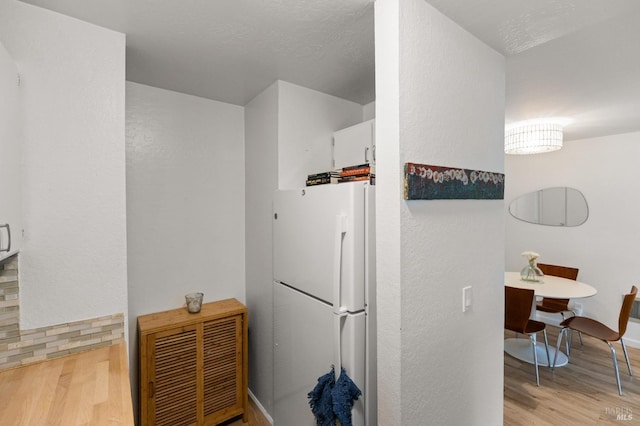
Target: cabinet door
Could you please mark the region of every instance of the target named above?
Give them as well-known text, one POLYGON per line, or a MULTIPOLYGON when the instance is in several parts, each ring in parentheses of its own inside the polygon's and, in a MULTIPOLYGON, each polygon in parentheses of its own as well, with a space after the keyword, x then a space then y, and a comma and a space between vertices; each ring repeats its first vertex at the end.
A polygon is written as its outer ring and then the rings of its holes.
POLYGON ((334 168, 340 168, 358 165, 368 163, 372 165, 375 161, 374 126, 374 120, 370 120, 341 130, 334 133, 334 168))
POLYGON ((22 126, 17 67, 2 44, 0 42, 0 260, 9 255, 13 254, 19 250, 22 230, 21 221, 21 192, 20 173, 22 126))
POLYGON ((197 325, 168 330, 148 336, 148 349, 152 352, 148 358, 149 385, 148 417, 150 425, 164 425, 171 426, 196 424, 198 420, 198 335, 197 325))
POLYGON ((204 382, 204 413, 206 421, 214 421, 218 419, 225 419, 242 413, 244 409, 243 402, 243 376, 242 315, 236 315, 227 318, 206 322, 203 327, 203 360, 204 382))

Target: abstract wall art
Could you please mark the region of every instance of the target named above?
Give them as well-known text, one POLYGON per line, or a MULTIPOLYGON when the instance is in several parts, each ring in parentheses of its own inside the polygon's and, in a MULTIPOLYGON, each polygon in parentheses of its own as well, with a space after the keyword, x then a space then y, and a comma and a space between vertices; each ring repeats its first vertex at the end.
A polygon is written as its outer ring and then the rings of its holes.
POLYGON ((482 199, 489 200, 504 199, 504 188, 505 176, 501 173, 422 164, 412 163, 405 163, 404 170, 404 200, 467 199, 482 199))

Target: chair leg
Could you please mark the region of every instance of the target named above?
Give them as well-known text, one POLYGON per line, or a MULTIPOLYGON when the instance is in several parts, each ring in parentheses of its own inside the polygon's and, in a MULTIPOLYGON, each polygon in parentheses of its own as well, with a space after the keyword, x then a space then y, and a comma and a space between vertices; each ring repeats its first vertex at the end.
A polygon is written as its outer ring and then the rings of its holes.
POLYGON ((616 356, 616 352, 613 346, 610 342, 606 341, 604 342, 608 344, 609 345, 612 356, 614 369, 616 377, 619 394, 621 397, 622 395, 622 391, 619 373, 618 365, 616 356))
MULTIPOLYGON (((558 338, 556 347, 556 351, 554 357, 553 365, 551 367, 554 371, 557 360, 558 354, 559 353, 563 335, 564 335, 567 340, 568 338, 566 335, 568 329, 563 327, 560 331, 558 338)), ((568 353, 567 356, 569 356, 568 353)))
MULTIPOLYGON (((572 332, 570 332, 570 337, 568 342, 567 343, 567 347, 566 352, 567 350, 567 355, 569 355, 570 348, 572 341, 572 332)), ((583 337, 581 332, 578 332, 581 348, 583 348, 583 337)), ((568 311, 573 315, 571 316, 576 316, 576 315, 575 311, 568 311)), ((561 315, 564 321, 566 318, 563 311, 561 315)))
MULTIPOLYGON (((565 350, 567 354, 568 355, 569 355, 572 338, 572 332, 570 329, 567 334, 567 337, 565 341, 565 350)), ((566 319, 564 311, 560 313, 563 321, 566 319)), ((568 311, 572 313, 573 313, 573 317, 576 314, 572 312, 574 311, 568 311)), ((559 337, 560 339, 560 334, 559 337)))
POLYGON ((623 350, 626 362, 628 367, 629 375, 632 376, 633 376, 633 374, 630 362, 627 351, 626 346, 623 339, 621 338, 620 340, 623 350))
MULTIPOLYGON (((566 350, 568 356, 570 353, 570 348, 572 344, 573 335, 573 331, 569 330, 568 334, 568 338, 566 342, 566 350)), ((583 348, 583 340, 582 333, 578 332, 581 348, 583 348)))
POLYGON ((538 363, 537 354, 536 341, 533 335, 529 336, 532 347, 534 360, 536 379, 536 384, 539 388, 539 374, 538 363))
POLYGON ((550 368, 551 367, 551 363, 550 358, 548 347, 548 341, 546 329, 544 329, 543 332, 544 339, 547 358, 547 364, 550 368))

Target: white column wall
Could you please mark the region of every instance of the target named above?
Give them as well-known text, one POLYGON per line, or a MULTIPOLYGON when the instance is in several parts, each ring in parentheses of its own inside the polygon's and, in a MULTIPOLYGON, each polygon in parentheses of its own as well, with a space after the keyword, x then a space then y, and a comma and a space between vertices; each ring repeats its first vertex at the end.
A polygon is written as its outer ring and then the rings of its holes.
MULTIPOLYGON (((509 270, 519 271, 524 265, 521 253, 529 249, 540 253, 539 262, 579 267, 578 279, 592 285, 598 290, 598 294, 590 298, 572 301, 583 305, 583 314, 604 322, 617 331, 619 312, 623 294, 628 292, 632 285, 640 286, 637 274, 637 265, 640 254, 638 247, 640 224, 638 220, 640 183, 635 177, 634 159, 640 158, 640 132, 565 142, 561 150, 544 154, 518 156, 506 155, 505 166, 507 173, 505 201, 506 234, 505 239, 506 265, 509 270), (509 202, 528 192, 554 186, 568 186, 580 190, 585 196, 589 209, 589 218, 583 225, 576 227, 554 227, 529 224, 515 219, 508 212, 509 202)), ((624 339, 629 345, 640 348, 640 322, 630 322, 624 339)))
POLYGON ((272 207, 273 193, 278 186, 278 82, 269 87, 245 106, 245 167, 246 185, 245 202, 247 206, 246 213, 246 293, 249 312, 249 388, 267 412, 273 413, 273 368, 272 279, 273 275, 272 262, 272 207))
POLYGON ((504 213, 502 200, 467 200, 403 201, 402 196, 402 165, 411 162, 502 172, 504 159, 502 149, 504 118, 504 58, 476 39, 422 0, 403 0, 399 2, 377 0, 376 5, 376 59, 377 87, 376 114, 378 158, 378 288, 379 330, 379 418, 385 424, 502 424, 504 213), (469 312, 462 313, 462 287, 472 285, 473 305, 469 312))
POLYGON ((22 183, 24 238, 20 255, 21 329, 31 329, 118 313, 127 313, 125 158, 124 142, 125 104, 125 38, 122 34, 17 1, 5 1, 0 4, 0 37, 18 65, 21 76, 24 128, 22 183))
POLYGON ((375 126, 376 144, 376 253, 377 311, 378 421, 380 425, 403 425, 402 388, 402 335, 401 261, 400 214, 399 201, 402 197, 400 153, 399 145, 400 141, 399 117, 400 113, 400 84, 399 80, 400 40, 399 35, 400 1, 377 0, 375 4, 375 56, 376 78, 375 126))

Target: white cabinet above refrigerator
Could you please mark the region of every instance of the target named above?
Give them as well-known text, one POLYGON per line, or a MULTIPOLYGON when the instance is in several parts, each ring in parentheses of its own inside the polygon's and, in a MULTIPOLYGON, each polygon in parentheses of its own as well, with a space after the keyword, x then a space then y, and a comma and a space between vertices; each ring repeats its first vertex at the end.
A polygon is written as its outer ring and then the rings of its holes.
POLYGON ((344 129, 334 132, 333 137, 334 148, 333 152, 334 168, 337 169, 368 163, 369 164, 375 164, 375 120, 372 119, 344 129))

